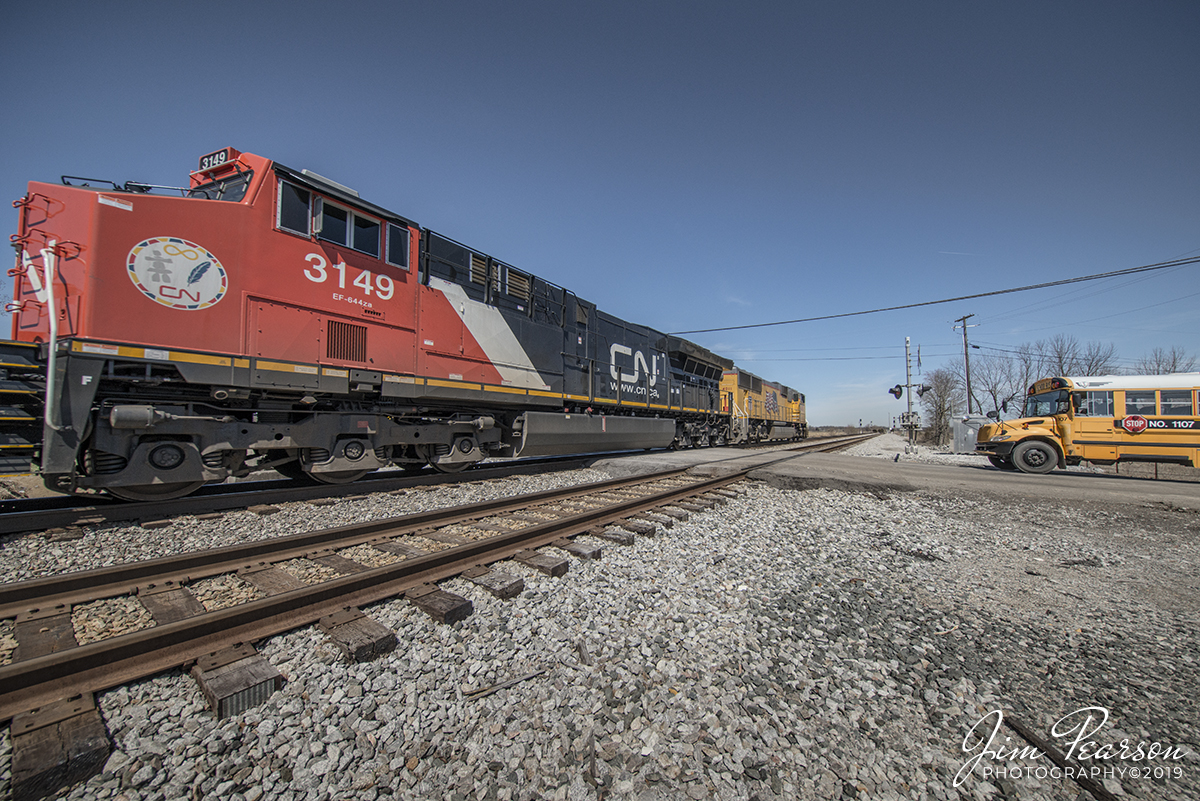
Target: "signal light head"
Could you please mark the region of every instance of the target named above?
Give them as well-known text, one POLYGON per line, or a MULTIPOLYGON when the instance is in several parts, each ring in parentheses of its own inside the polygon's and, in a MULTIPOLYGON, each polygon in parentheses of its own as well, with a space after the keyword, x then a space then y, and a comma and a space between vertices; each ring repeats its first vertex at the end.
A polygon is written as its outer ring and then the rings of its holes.
POLYGON ((897 385, 887 391, 895 396, 899 400, 902 396, 903 392, 903 388, 901 385, 897 385))

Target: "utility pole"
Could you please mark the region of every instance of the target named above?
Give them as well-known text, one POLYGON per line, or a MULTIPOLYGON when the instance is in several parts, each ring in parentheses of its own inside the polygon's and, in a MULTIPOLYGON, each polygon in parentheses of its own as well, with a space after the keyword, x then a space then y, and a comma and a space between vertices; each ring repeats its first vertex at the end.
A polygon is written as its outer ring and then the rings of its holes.
POLYGON ((965 378, 967 402, 967 413, 969 416, 972 412, 972 398, 970 372, 969 357, 969 348, 967 332, 968 327, 966 321, 976 315, 971 314, 954 321, 962 325, 964 348, 965 378))

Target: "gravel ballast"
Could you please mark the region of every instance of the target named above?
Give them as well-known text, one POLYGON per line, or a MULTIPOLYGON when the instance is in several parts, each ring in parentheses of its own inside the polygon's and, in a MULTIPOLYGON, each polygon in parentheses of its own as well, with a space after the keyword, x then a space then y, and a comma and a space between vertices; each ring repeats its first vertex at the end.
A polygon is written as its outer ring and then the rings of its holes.
MULTIPOLYGON (((503 570, 523 576, 527 588, 516 600, 500 601, 461 578, 442 585, 474 602, 474 616, 443 627, 406 602, 390 600, 365 611, 398 632, 398 650, 371 663, 347 665, 316 627, 302 629, 262 642, 259 650, 287 677, 285 687, 260 708, 216 722, 191 678, 178 671, 104 693, 97 699, 116 748, 102 773, 66 794, 71 798, 173 799, 177 798, 734 799, 1078 799, 1080 786, 1054 773, 1048 759, 985 759, 956 785, 969 729, 994 709, 1015 715, 1045 736, 1057 720, 1083 707, 1104 707, 1112 716, 1095 741, 1158 743, 1188 752, 1182 759, 1108 763, 1105 788, 1124 799, 1200 799, 1197 721, 1200 514, 1161 507, 1074 505, 930 493, 856 494, 824 489, 797 493, 745 481, 742 496, 625 548, 607 543, 600 561, 575 560, 562 580, 508 562, 503 570), (1134 767, 1170 769, 1170 778, 1132 778, 1134 767), (518 678, 507 688, 472 694, 518 678)), ((51 544, 36 536, 9 539, 0 555, 0 569, 7 580, 129 559, 320 527, 386 514, 549 488, 548 483, 600 480, 594 470, 544 476, 316 507, 296 503, 264 518, 241 513, 215 521, 184 520, 151 533, 127 526, 88 532, 82 540, 51 544)), ((0 777, 7 779, 11 747, 6 733, 0 740, 0 777)), ((997 736, 1009 749, 1027 744, 1005 728, 997 736)))

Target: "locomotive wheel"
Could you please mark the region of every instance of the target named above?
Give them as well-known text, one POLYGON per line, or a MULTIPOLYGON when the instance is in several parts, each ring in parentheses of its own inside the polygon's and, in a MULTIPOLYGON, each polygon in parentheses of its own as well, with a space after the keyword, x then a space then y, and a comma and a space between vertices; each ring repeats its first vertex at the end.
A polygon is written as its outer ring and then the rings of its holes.
POLYGON ((309 475, 302 467, 298 459, 274 466, 274 470, 286 478, 295 479, 303 479, 308 477, 309 475))
POLYGON ((445 474, 455 474, 461 472, 470 466, 471 462, 446 463, 440 463, 433 461, 436 456, 434 452, 434 448, 430 446, 418 445, 416 448, 418 455, 427 459, 429 465, 434 471, 445 474))
POLYGON ((310 472, 305 474, 316 482, 333 485, 351 483, 360 479, 374 471, 370 470, 350 470, 346 471, 324 472, 310 472))
POLYGON ((120 499, 137 502, 147 502, 169 500, 186 496, 203 486, 207 482, 202 481, 143 485, 135 485, 120 487, 106 487, 106 492, 120 499))
POLYGON ((430 463, 430 467, 438 472, 448 474, 455 474, 463 471, 472 463, 468 462, 461 462, 459 463, 446 464, 436 463, 430 463))

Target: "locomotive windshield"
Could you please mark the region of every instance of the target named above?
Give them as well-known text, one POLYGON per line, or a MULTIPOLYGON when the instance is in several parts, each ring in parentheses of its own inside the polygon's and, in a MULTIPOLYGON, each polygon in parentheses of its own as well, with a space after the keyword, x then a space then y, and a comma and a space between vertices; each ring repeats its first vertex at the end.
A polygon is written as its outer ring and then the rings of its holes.
POLYGON ((225 178, 198 185, 188 190, 186 196, 190 198, 197 198, 238 202, 245 196, 253 172, 247 171, 225 178))

